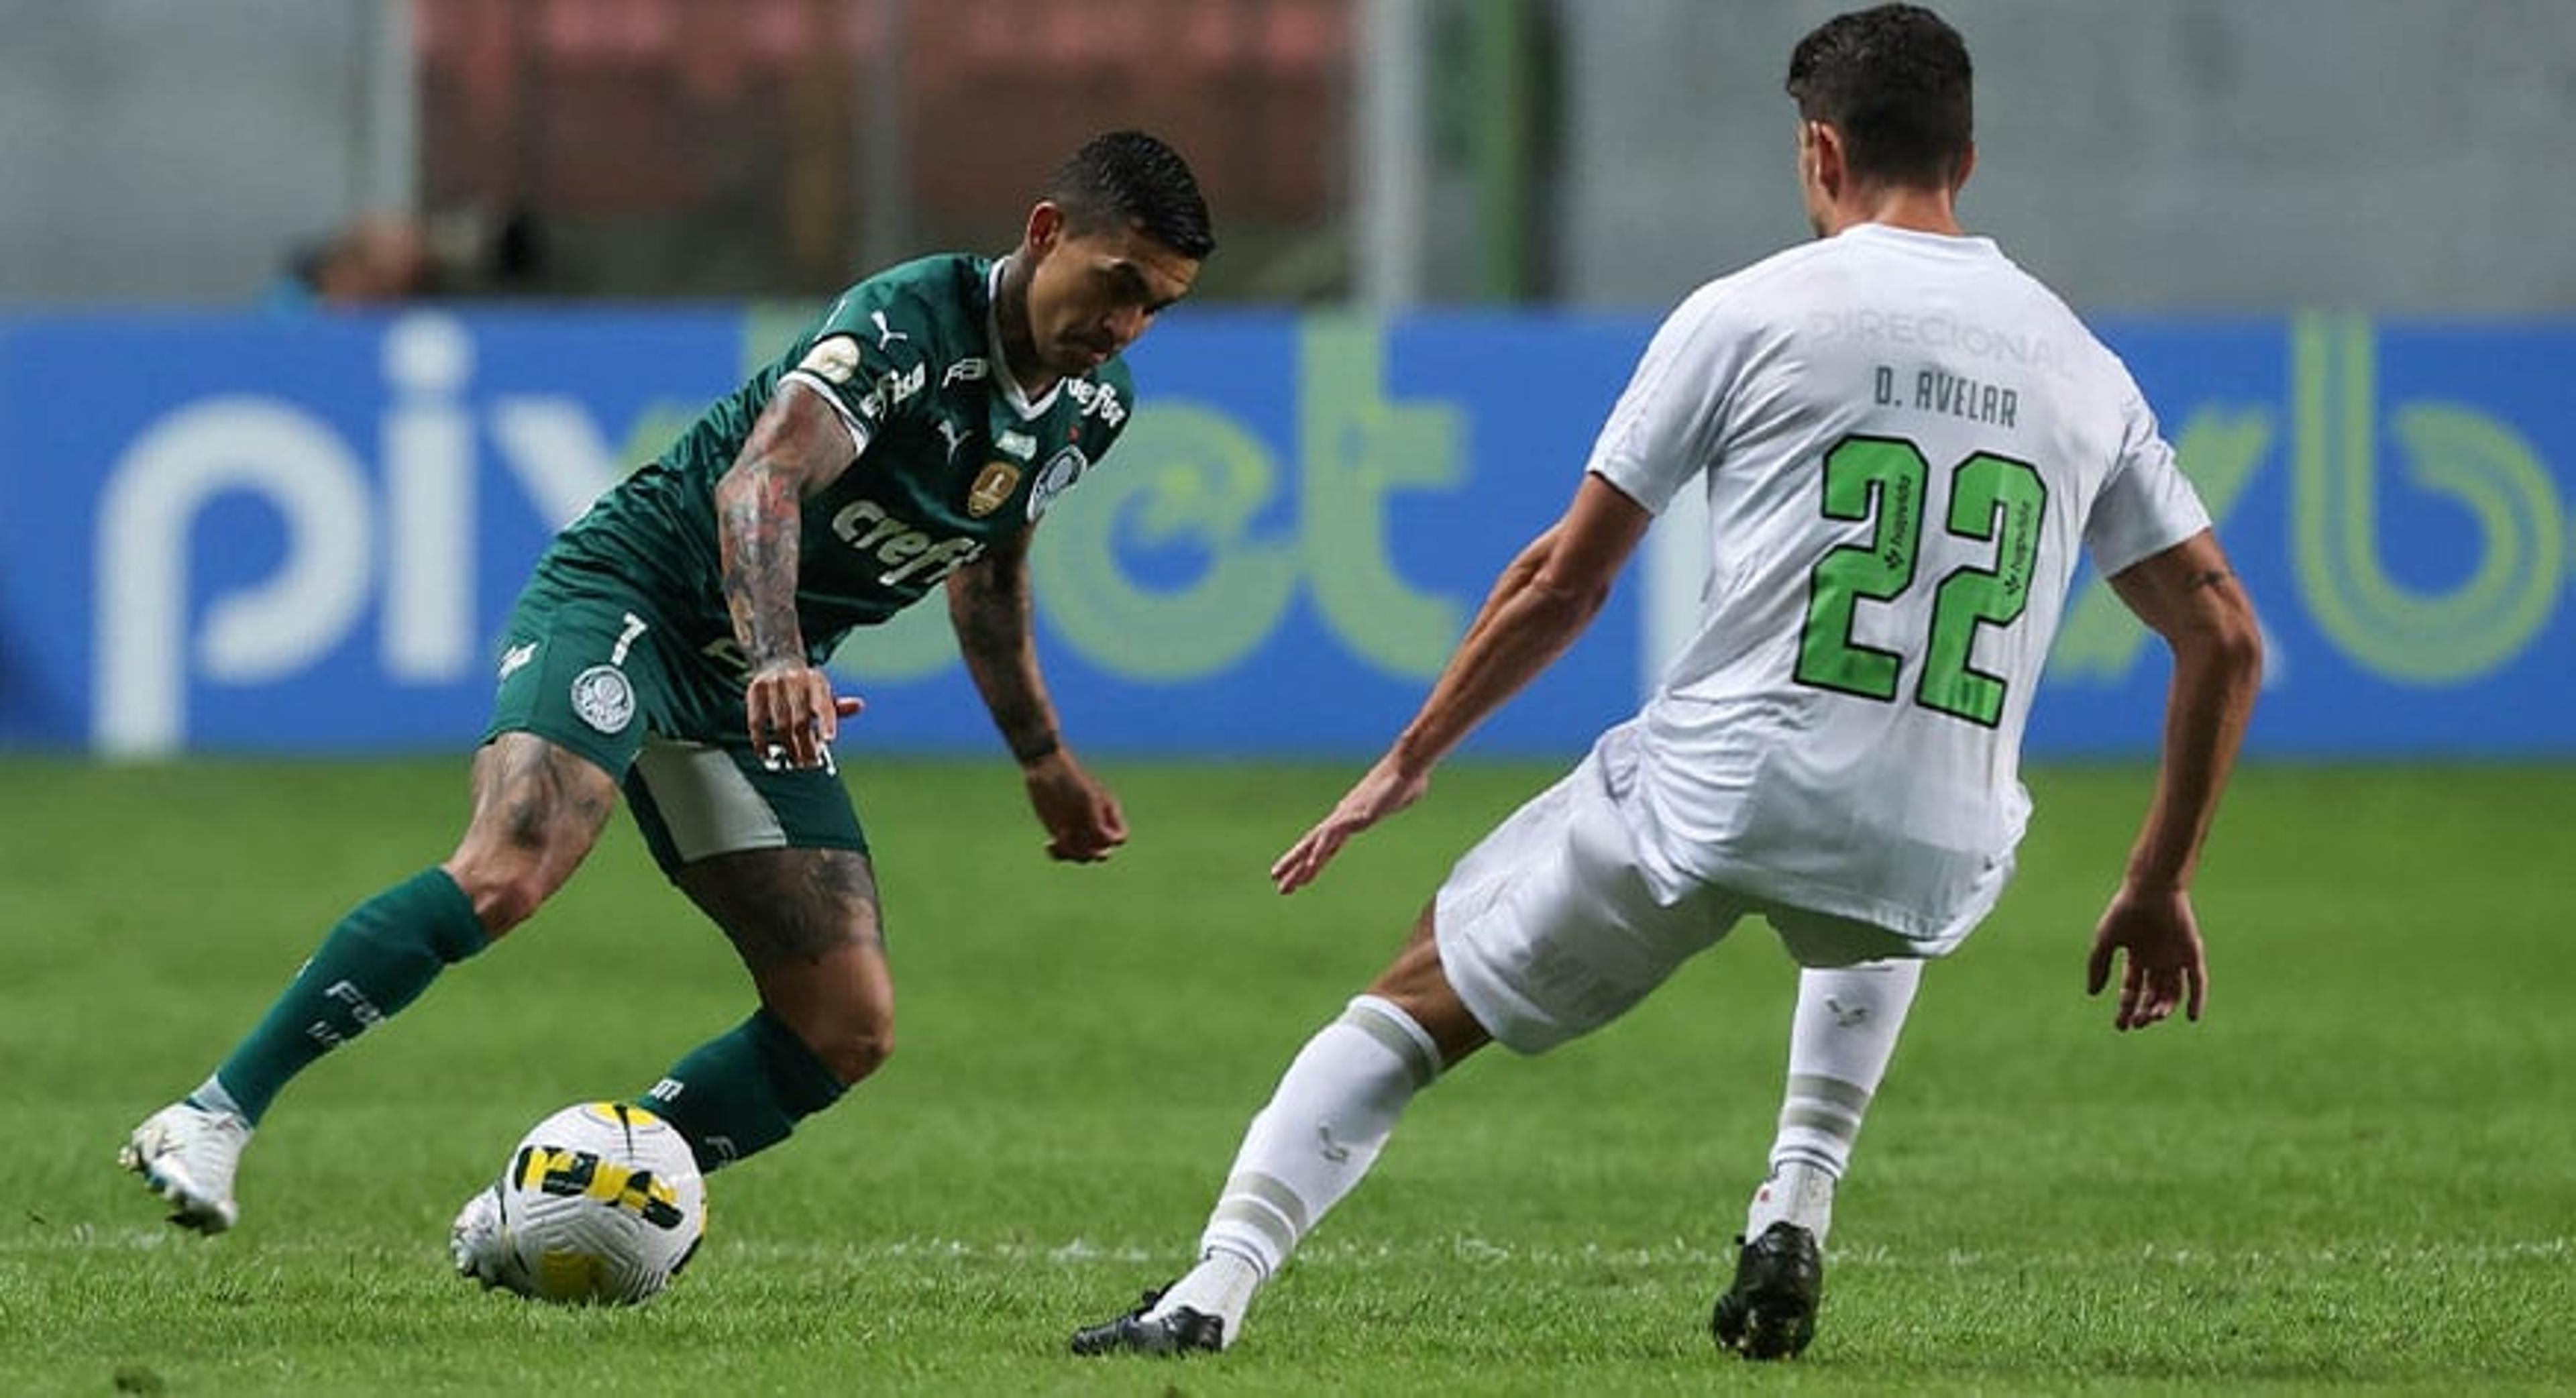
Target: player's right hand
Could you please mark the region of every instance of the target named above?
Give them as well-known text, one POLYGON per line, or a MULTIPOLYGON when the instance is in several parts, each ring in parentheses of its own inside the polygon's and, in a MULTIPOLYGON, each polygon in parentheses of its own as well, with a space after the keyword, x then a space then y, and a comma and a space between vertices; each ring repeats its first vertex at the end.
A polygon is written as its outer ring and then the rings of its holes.
POLYGON ((2141 890, 2124 885, 2102 916, 2088 963, 2087 994, 2098 994, 2108 985, 2115 953, 2126 953, 2114 1025, 2117 1030, 2141 1029, 2167 1019, 2180 1007, 2193 1022, 2199 1019, 2205 1002, 2208 977, 2205 952, 2187 892, 2180 889, 2141 890))
POLYGON ((1341 800, 1331 813, 1274 861, 1270 874, 1283 896, 1313 881, 1351 836, 1408 807, 1428 791, 1430 773, 1407 771, 1391 755, 1381 758, 1341 800))
POLYGON ((1130 836, 1121 806, 1109 789, 1081 767, 1068 750, 1060 749, 1022 769, 1029 799, 1048 836, 1046 850, 1050 858, 1065 862, 1098 863, 1108 859, 1130 836))
POLYGON ((839 718, 854 716, 865 706, 856 697, 835 697, 828 674, 817 667, 799 662, 781 662, 755 670, 747 682, 745 700, 748 735, 756 752, 773 765, 804 769, 828 766, 828 747, 836 738, 839 718))

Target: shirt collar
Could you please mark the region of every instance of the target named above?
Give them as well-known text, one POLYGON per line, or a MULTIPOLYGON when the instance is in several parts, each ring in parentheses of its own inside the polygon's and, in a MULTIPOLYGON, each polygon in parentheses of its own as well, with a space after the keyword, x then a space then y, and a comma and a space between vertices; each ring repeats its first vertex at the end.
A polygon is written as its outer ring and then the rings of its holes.
POLYGON ((1014 260, 1015 254, 1007 254, 991 262, 986 278, 987 308, 985 317, 989 353, 993 368, 992 379, 997 382, 1004 400, 1022 420, 1032 420, 1041 417, 1053 407, 1065 381, 1062 377, 1035 401, 1027 397, 1009 367, 998 320, 1000 286, 1005 269, 1014 260))

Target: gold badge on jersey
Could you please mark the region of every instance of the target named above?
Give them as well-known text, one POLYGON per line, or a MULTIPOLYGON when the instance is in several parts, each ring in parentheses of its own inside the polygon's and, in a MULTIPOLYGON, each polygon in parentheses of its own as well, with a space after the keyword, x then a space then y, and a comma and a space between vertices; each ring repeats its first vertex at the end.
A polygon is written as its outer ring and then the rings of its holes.
POLYGON ((967 504, 970 515, 979 518, 990 514, 1007 502, 1014 492, 1022 474, 1020 468, 1007 462, 996 460, 987 463, 978 476, 969 494, 967 504))

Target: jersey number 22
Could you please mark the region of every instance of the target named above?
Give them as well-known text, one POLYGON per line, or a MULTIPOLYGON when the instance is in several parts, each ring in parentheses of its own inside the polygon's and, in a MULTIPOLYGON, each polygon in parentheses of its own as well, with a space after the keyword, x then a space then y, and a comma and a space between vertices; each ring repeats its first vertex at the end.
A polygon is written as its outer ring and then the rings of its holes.
MULTIPOLYGON (((1922 538, 1929 463, 1914 442, 1900 439, 1852 435, 1837 443, 1824 457, 1824 514, 1833 519, 1874 521, 1870 540, 1828 550, 1813 570, 1795 678, 1805 684, 1885 702, 1898 699, 1906 655, 1856 642, 1850 633, 1861 602, 1893 603, 1914 587, 1922 538)), ((2047 488, 2037 469, 2026 463, 1980 451, 1954 466, 1944 527, 1951 536, 1995 544, 1992 567, 1961 566, 1943 577, 1935 590, 1914 703, 1989 728, 2000 722, 2008 683, 1971 665, 1978 627, 2013 625, 2026 608, 2046 504, 2047 488)))

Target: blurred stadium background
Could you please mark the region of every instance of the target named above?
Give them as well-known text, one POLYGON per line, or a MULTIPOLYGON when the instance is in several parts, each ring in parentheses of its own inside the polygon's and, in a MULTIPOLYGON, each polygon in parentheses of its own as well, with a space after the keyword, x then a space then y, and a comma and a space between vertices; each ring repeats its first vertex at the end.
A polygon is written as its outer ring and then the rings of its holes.
MULTIPOLYGON (((489 1391, 506 1387, 1136 1391, 1132 1372, 1066 1371, 1059 1337, 1177 1259, 1245 1115, 1295 1044, 1377 964, 1448 858, 1636 701, 1694 600, 1698 560, 1678 511, 1584 642, 1494 724, 1434 798, 1287 905, 1258 873, 1410 712, 1497 568, 1554 511, 1657 316, 1701 280, 1802 238, 1781 69, 1820 0, 0 0, 0 791, 0 1098, 25 1145, 0 1164, 0 1384, 14 1391, 489 1391), (724 1222, 691 1283, 643 1316, 530 1318, 438 1276, 446 1214, 525 1124, 567 1100, 627 1090, 743 1008, 726 950, 662 889, 622 821, 535 935, 298 1085, 245 1175, 249 1224, 211 1249, 174 1249, 108 1160, 119 1134, 221 1052, 334 916, 453 838, 497 625, 544 538, 861 273, 921 251, 1008 246, 1037 179, 1085 134, 1132 123, 1169 135, 1201 171, 1224 243, 1202 287, 1132 354, 1143 407, 1117 455, 1053 512, 1036 550, 1041 647, 1072 738, 1126 793, 1138 842, 1103 870, 1045 868, 985 719, 929 610, 854 643, 837 662, 871 703, 843 750, 879 848, 905 977, 906 1058, 799 1142, 722 1178, 724 1222)), ((2576 253, 2576 7, 2558 0, 1946 0, 1977 58, 1981 163, 1963 212, 2093 319, 2147 387, 2254 592, 2272 642, 2268 691, 2201 890, 2220 985, 2210 1024, 2119 1041, 2074 990, 2082 939, 2137 821, 2165 678, 2159 650, 2087 579, 2035 715, 2036 828, 1997 924, 1932 980, 1839 1217, 1836 1300, 1803 1386, 2018 1391, 2576 1383, 2566 830, 2575 822, 2576 253)), ((1609 1033, 1538 1062, 1462 1073, 1279 1291, 1265 1343, 1190 1381, 1224 1391, 1694 1391, 1708 1285, 1769 1131, 1789 976, 1781 957, 1732 948, 1609 1033)))
MULTIPOLYGON (((1168 133, 1203 171, 1225 243, 1196 300, 1135 352, 1147 424, 1048 534, 1042 625, 1087 740, 1132 751, 1352 753, 1402 719, 1501 557, 1552 511, 1655 316, 1699 280, 1801 238, 1780 72, 1788 45, 1833 4, 1503 0, 990 0, 955 6, 892 0, 248 0, 0 6, 0 170, 0 744, 120 752, 443 749, 480 721, 484 643, 544 535, 860 272, 924 250, 1008 245, 1036 179, 1086 132, 1131 123, 1168 133)), ((2265 4, 1959 0, 1980 68, 1983 152, 1966 213, 2099 322, 2148 387, 2256 586, 2276 649, 2256 753, 2508 756, 2576 751, 2576 710, 2524 701, 2576 673, 2567 591, 2575 261, 2547 230, 2576 224, 2576 185, 2546 158, 2576 119, 2575 13, 2551 0, 2279 0, 2265 4)), ((1568 752, 1645 682, 1690 604, 1696 556, 1677 524, 1581 653, 1486 739, 1491 751, 1568 752)), ((2041 753, 2143 752, 2160 690, 2153 653, 2093 586, 2076 615, 2034 737, 2041 753)), ((845 666, 879 697, 870 732, 892 749, 979 749, 984 739, 933 617, 851 648, 845 666)))

